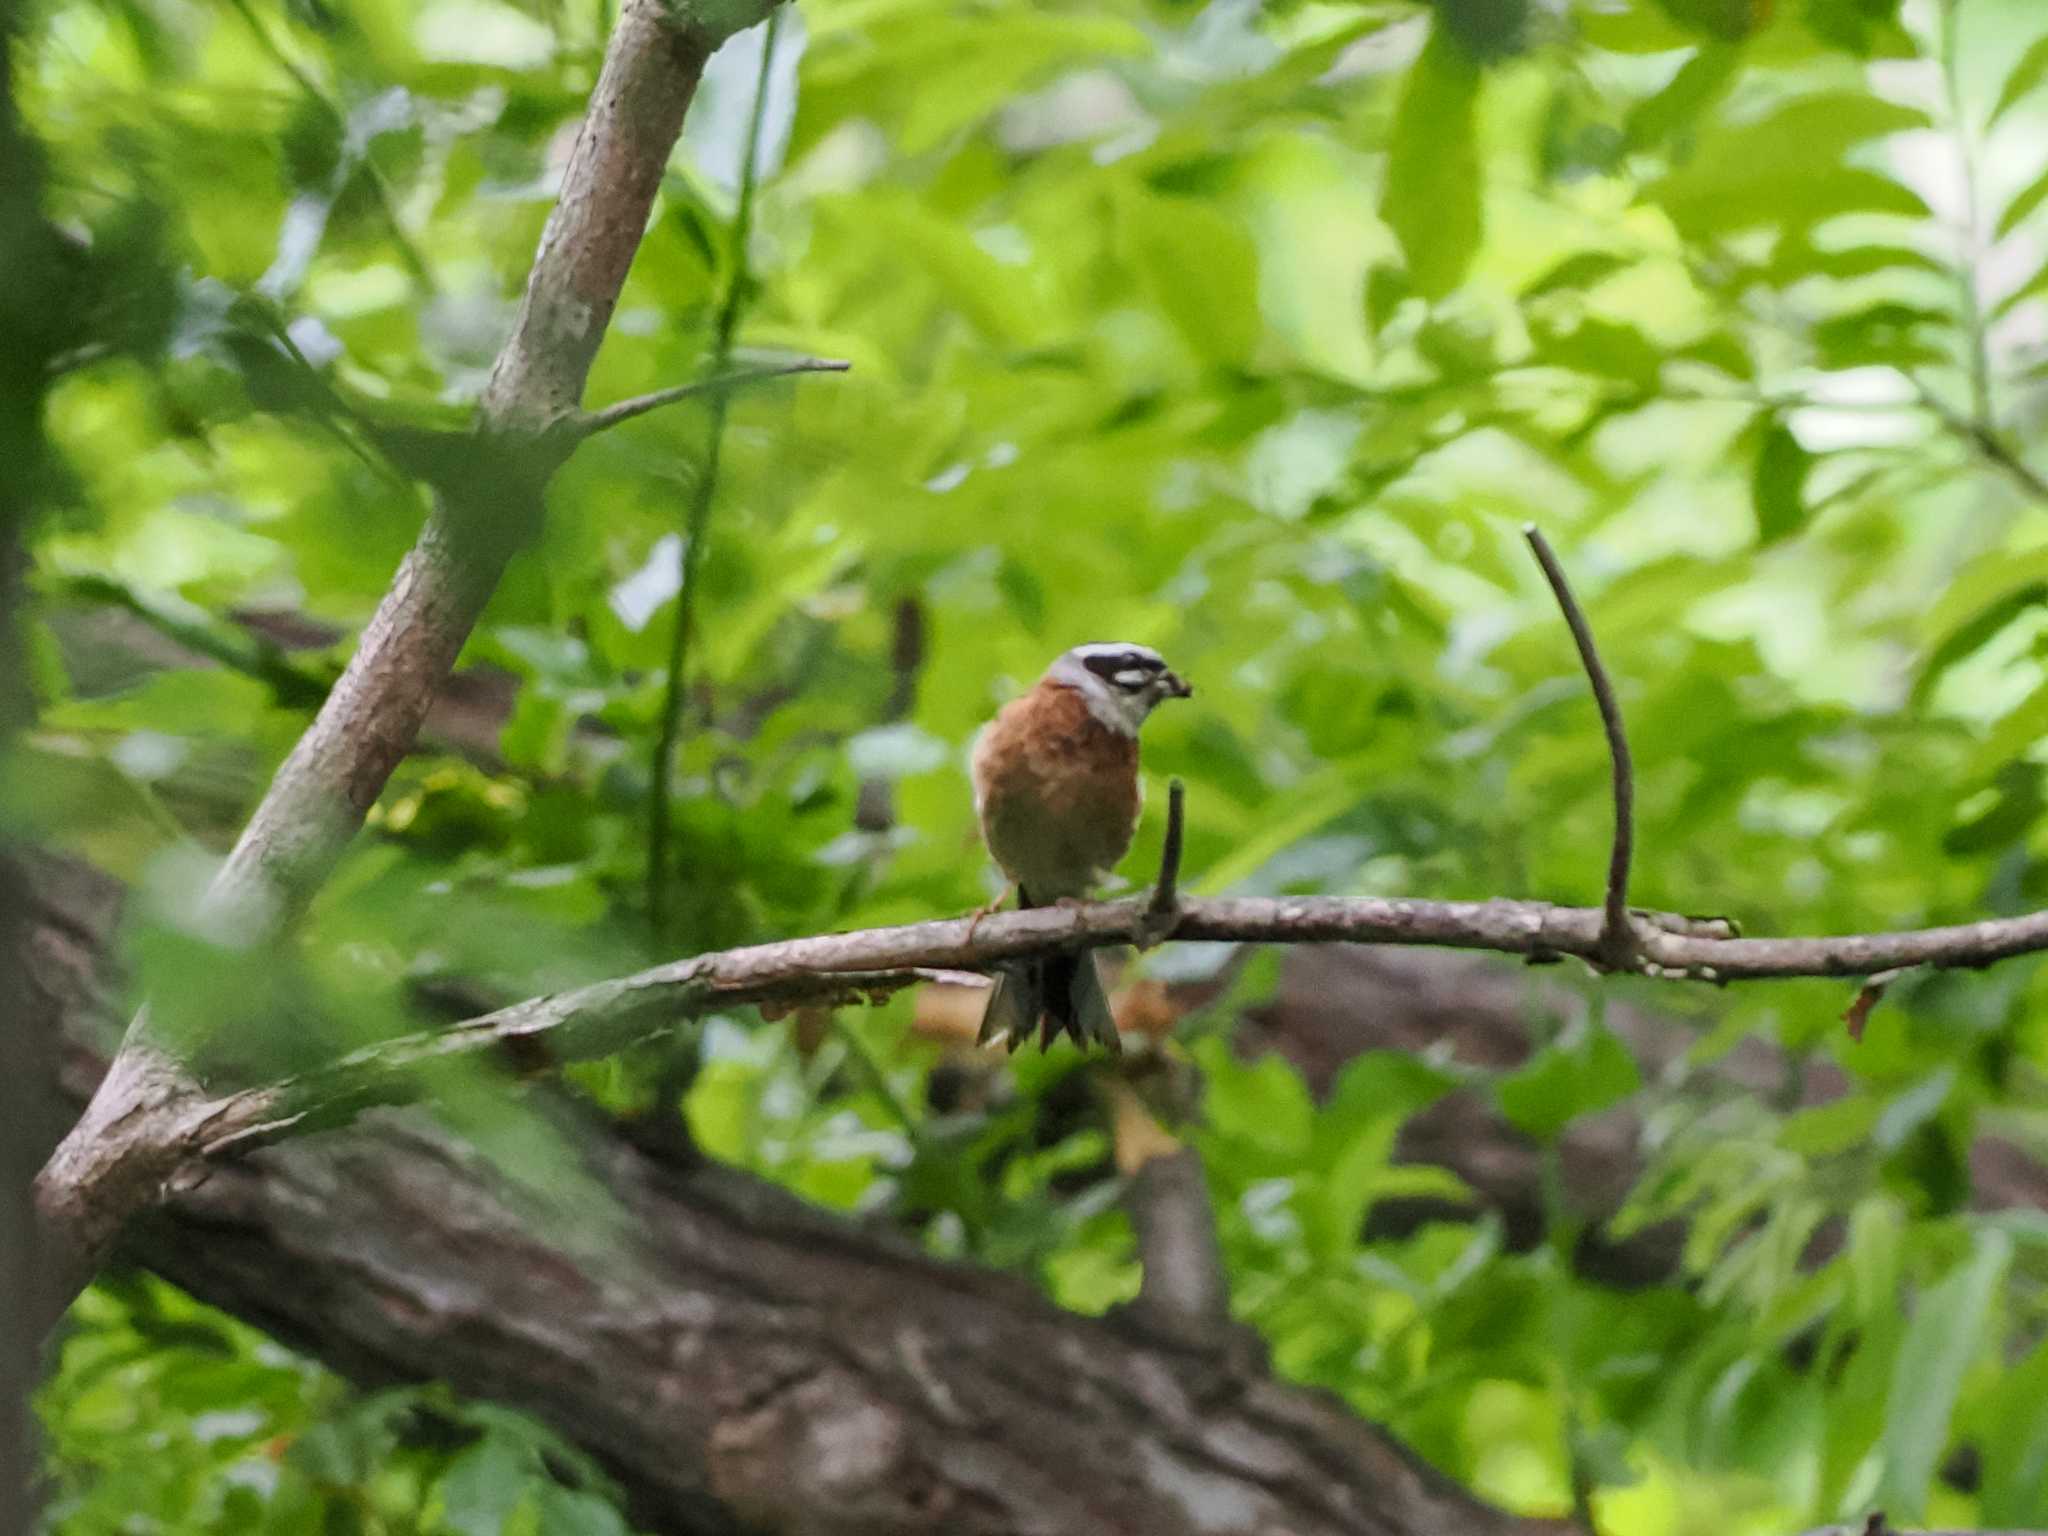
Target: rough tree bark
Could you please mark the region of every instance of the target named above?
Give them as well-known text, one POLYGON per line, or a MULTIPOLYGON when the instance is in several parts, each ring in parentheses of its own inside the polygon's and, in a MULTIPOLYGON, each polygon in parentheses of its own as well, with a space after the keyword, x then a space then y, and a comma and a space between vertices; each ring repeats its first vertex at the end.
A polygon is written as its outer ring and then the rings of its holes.
MULTIPOLYGON (((1146 1326, 1140 1313, 1097 1320, 1061 1313, 1018 1279, 936 1262, 888 1235, 864 1231, 727 1169, 665 1165, 594 1126, 581 1139, 586 1170, 620 1215, 613 1242, 594 1252, 545 1225, 464 1145, 412 1112, 376 1112, 345 1132, 302 1139, 221 1167, 129 1228, 124 1253, 362 1382, 432 1379, 528 1409, 601 1458, 628 1491, 636 1519, 659 1530, 801 1532, 805 1536, 1107 1532, 1537 1536, 1564 1528, 1487 1509, 1329 1396, 1274 1382, 1242 1339, 1195 1346, 1146 1326)), ((61 1093, 75 1103, 93 1090, 111 1031, 102 945, 120 898, 112 883, 76 865, 38 859, 20 887, 35 892, 30 1029, 62 1036, 61 1093)))

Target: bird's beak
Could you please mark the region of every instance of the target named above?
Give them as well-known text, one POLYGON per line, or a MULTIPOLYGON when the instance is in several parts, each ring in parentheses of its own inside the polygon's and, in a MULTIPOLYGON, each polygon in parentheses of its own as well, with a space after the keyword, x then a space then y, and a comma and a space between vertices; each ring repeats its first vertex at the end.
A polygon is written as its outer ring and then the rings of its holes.
POLYGON ((1176 673, 1169 669, 1160 674, 1166 690, 1165 696, 1173 698, 1190 698, 1195 690, 1176 673))

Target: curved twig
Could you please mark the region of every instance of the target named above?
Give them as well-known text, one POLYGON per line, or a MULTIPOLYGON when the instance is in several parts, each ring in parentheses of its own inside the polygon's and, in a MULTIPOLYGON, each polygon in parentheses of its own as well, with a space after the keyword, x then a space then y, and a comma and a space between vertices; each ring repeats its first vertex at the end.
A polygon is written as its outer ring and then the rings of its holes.
POLYGON ((1617 698, 1598 652, 1589 623, 1574 595, 1559 560, 1539 528, 1531 522, 1522 529, 1566 619, 1598 707, 1611 760, 1614 831, 1606 885, 1601 963, 1616 969, 1630 967, 1640 951, 1626 905, 1633 846, 1633 789, 1632 760, 1617 698))

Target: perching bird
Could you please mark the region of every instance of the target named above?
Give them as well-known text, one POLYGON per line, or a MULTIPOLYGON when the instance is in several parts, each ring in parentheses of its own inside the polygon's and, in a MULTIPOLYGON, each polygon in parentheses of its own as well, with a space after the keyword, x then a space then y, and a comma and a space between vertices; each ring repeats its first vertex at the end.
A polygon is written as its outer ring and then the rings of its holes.
MULTIPOLYGON (((1003 708, 980 736, 971 759, 976 808, 985 844, 1027 908, 1085 898, 1128 850, 1141 804, 1137 735, 1149 712, 1164 699, 1189 697, 1193 690, 1150 648, 1125 642, 1078 645, 1057 658, 1032 690, 1003 708)), ((1064 1029, 1083 1047, 1096 1041, 1116 1053, 1121 1045, 1092 953, 1020 962, 999 969, 978 1037, 983 1044, 1005 1035, 1014 1051, 1043 1017, 1042 1046, 1064 1029)))

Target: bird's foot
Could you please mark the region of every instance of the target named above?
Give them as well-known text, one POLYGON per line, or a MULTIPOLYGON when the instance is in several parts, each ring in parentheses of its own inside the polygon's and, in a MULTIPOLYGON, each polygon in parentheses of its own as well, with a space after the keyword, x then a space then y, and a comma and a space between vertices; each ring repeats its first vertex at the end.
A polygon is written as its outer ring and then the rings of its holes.
POLYGON ((1003 889, 996 897, 973 910, 969 915, 966 943, 972 944, 979 926, 984 920, 998 911, 1014 892, 1014 884, 1006 884, 1003 889))

